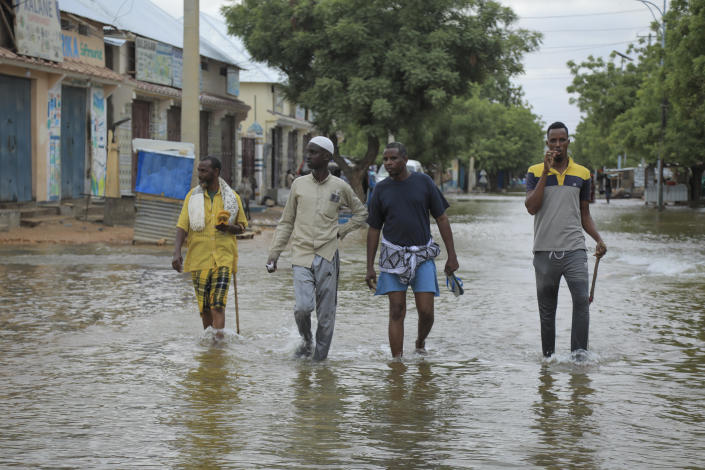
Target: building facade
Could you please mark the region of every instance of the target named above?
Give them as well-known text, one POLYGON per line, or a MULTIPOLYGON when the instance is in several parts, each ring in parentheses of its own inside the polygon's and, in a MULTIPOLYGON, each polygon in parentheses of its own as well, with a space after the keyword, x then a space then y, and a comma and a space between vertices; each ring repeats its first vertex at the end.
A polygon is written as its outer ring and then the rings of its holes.
MULTIPOLYGON (((136 156, 132 149, 132 139, 139 138, 181 141, 181 100, 182 36, 180 23, 146 0, 122 17, 115 10, 121 5, 105 0, 72 0, 12 3, 0 0, 3 4, 0 10, 0 122, 0 203, 18 203, 68 200, 88 196, 101 198, 106 196, 106 185, 110 171, 117 172, 117 196, 133 193, 136 173, 136 156), (107 161, 110 147, 116 147, 119 163, 111 167, 107 161)), ((223 177, 233 184, 241 172, 238 163, 239 136, 237 131, 250 108, 238 98, 240 66, 202 38, 201 44, 200 117, 200 155, 216 156, 223 161, 223 177)))

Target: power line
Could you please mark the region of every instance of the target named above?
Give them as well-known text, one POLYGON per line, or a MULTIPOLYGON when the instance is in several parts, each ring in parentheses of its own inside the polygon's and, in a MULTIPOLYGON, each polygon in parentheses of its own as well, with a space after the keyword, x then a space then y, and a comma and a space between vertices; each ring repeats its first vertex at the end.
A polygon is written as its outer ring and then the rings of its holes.
POLYGON ((542 19, 565 18, 581 17, 594 16, 600 16, 620 14, 639 12, 643 12, 643 9, 633 9, 631 10, 625 10, 608 12, 588 13, 583 14, 561 15, 544 16, 524 17, 520 16, 519 19, 542 19))
POLYGON ((568 29, 546 30, 542 30, 539 32, 546 33, 554 33, 558 32, 562 33, 564 32, 568 33, 581 32, 599 32, 622 31, 630 31, 642 29, 646 27, 640 24, 640 26, 617 28, 592 29, 568 29))
POLYGON ((582 48, 593 47, 598 47, 627 44, 635 41, 633 40, 627 40, 629 41, 624 41, 608 43, 584 44, 579 44, 563 46, 556 46, 544 47, 540 48, 541 51, 549 49, 555 50, 566 49, 582 48))

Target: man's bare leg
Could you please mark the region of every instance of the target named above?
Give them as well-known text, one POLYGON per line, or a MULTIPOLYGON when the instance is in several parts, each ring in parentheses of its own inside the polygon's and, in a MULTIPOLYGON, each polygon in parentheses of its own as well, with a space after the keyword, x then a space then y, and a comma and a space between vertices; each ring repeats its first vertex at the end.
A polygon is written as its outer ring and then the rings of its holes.
POLYGON ((211 308, 212 318, 212 326, 216 331, 216 337, 221 340, 224 336, 223 330, 225 326, 225 308, 211 308))
POLYGON ((415 301, 418 314, 418 336, 415 344, 417 352, 425 352, 425 341, 432 328, 434 321, 434 292, 419 292, 415 294, 415 301))
POLYGON ((388 293, 389 303, 389 323, 388 332, 391 351, 394 358, 402 357, 403 352, 404 330, 404 322, 406 311, 406 292, 400 291, 388 293))
POLYGON ((212 326, 213 320, 210 308, 204 308, 204 309, 201 315, 204 330, 205 329, 206 329, 210 326, 212 326))

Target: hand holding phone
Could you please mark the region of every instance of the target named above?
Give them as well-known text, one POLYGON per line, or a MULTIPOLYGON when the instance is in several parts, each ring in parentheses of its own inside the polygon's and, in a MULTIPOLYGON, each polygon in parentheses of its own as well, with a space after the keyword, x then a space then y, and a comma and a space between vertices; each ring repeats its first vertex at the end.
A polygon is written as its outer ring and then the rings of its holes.
POLYGON ((553 164, 553 159, 555 155, 555 152, 546 148, 544 159, 544 168, 543 172, 544 174, 548 174, 553 164))

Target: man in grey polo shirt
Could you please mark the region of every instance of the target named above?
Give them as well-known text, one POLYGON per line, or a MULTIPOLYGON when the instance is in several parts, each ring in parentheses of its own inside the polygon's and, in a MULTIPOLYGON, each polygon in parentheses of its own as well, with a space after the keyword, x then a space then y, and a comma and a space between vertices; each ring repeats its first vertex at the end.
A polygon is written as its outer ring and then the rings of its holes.
POLYGON ((543 356, 549 357, 555 353, 555 321, 559 286, 561 277, 565 277, 573 300, 571 339, 571 352, 586 351, 588 347, 589 313, 589 282, 586 247, 583 230, 597 242, 595 256, 602 257, 607 249, 596 228, 589 209, 591 176, 588 169, 575 163, 568 155, 569 136, 567 127, 562 122, 555 122, 548 127, 546 144, 548 148, 543 162, 530 167, 527 174, 527 193, 525 205, 529 213, 534 216, 534 242, 533 249, 538 303, 540 318, 543 356))
POLYGON ((363 226, 367 216, 367 210, 347 183, 329 173, 328 166, 334 152, 332 140, 322 136, 312 138, 306 148, 307 162, 312 173, 295 179, 292 184, 289 197, 271 243, 267 265, 268 272, 275 272, 277 260, 291 238, 291 259, 293 267, 295 302, 295 319, 303 342, 296 352, 296 356, 308 356, 313 352, 313 360, 323 360, 327 357, 332 339, 335 321, 339 267, 338 241, 352 231, 363 226), (347 223, 339 226, 338 211, 341 204, 349 207, 354 215, 347 223), (317 318, 315 351, 312 351, 311 314, 315 307, 317 318))

